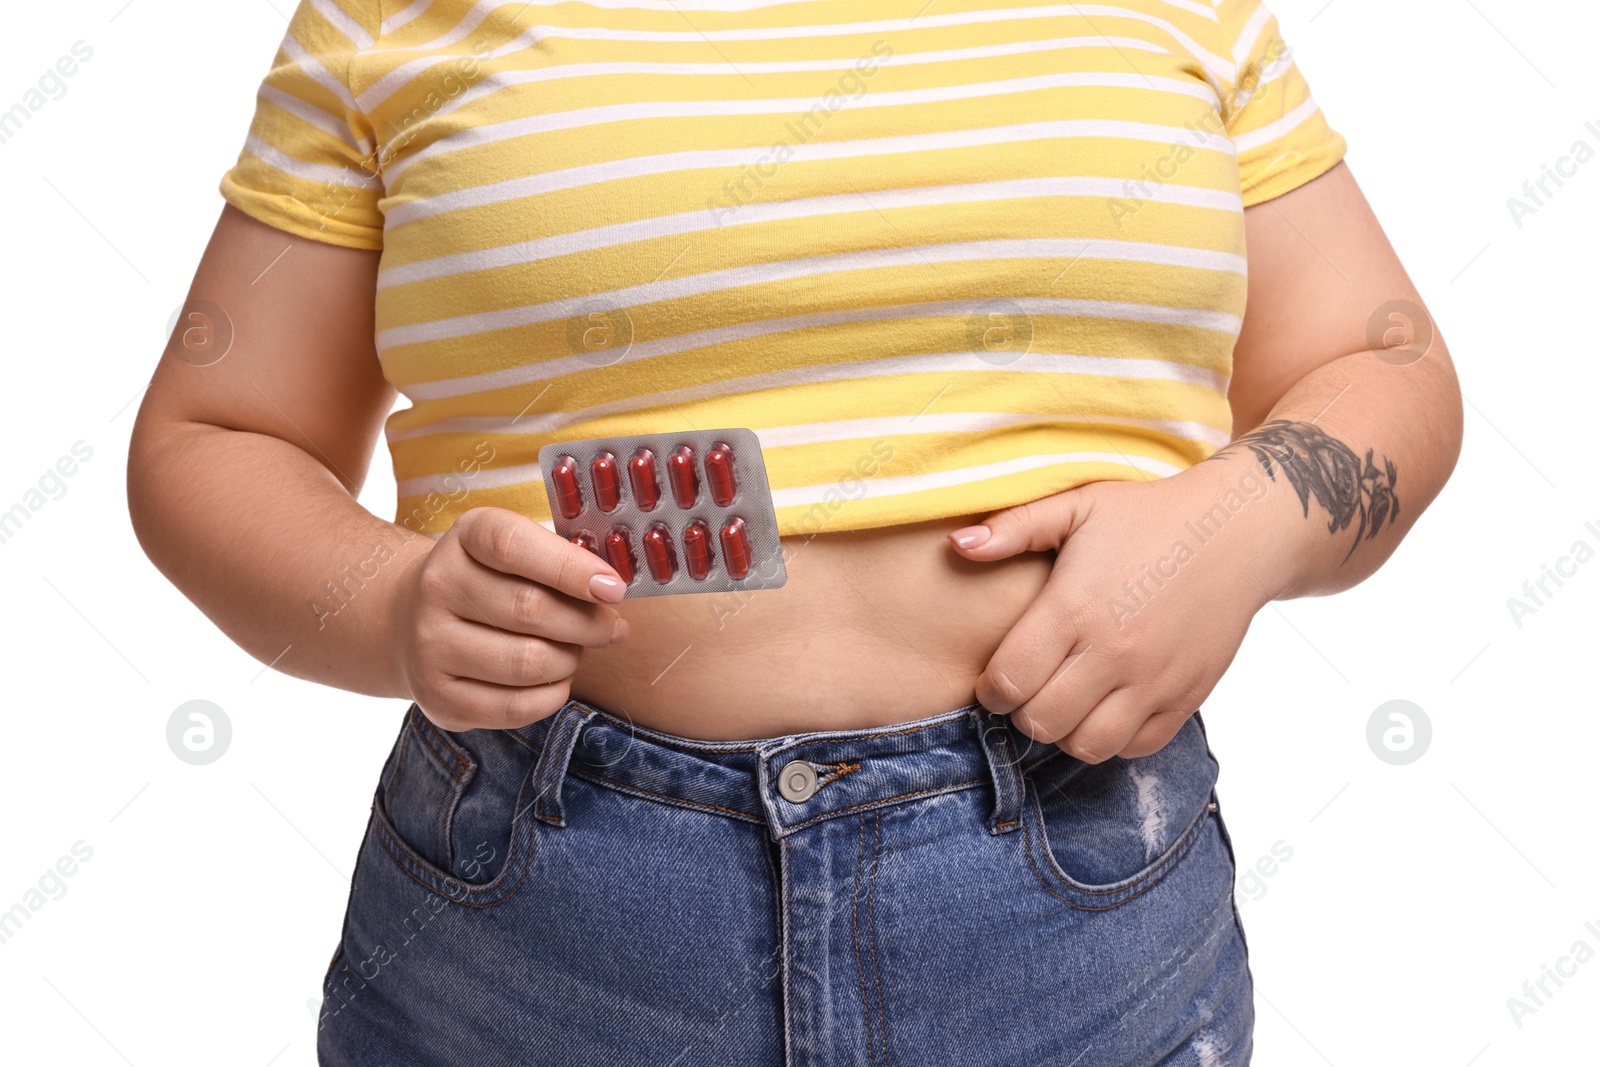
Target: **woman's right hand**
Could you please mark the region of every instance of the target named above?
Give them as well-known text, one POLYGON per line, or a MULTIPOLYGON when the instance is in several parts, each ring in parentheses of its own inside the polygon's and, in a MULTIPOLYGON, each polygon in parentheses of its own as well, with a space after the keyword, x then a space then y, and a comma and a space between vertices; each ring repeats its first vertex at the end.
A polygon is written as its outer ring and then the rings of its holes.
POLYGON ((568 701, 570 684, 585 647, 605 647, 625 639, 628 625, 611 605, 622 599, 627 587, 607 562, 523 515, 501 508, 481 507, 466 511, 427 553, 411 562, 402 582, 392 618, 391 652, 411 698, 431 721, 446 730, 513 729, 548 717, 568 701))

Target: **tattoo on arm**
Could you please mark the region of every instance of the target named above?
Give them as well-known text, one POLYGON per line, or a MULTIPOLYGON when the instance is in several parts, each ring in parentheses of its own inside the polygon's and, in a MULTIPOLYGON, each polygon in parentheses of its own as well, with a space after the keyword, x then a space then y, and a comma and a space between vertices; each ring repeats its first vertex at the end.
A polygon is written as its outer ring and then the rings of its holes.
POLYGON ((1346 560, 1364 538, 1371 539, 1398 516, 1400 505, 1395 493, 1396 465, 1385 457, 1381 468, 1375 464, 1373 449, 1368 449, 1363 462, 1348 446, 1306 421, 1273 420, 1240 437, 1230 445, 1250 449, 1270 479, 1276 480, 1279 470, 1296 491, 1306 517, 1312 496, 1329 515, 1328 530, 1331 535, 1354 524, 1357 533, 1346 560))

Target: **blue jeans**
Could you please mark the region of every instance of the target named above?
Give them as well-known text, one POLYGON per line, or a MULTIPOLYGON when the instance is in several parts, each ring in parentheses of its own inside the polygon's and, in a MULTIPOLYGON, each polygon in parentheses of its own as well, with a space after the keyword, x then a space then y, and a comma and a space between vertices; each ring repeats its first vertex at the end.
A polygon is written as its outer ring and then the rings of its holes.
POLYGON ((383 772, 355 873, 340 945, 328 972, 318 1038, 319 1062, 330 1067, 495 1067, 499 1065, 863 1067, 947 1065, 1097 1067, 1232 1067, 1249 1063, 1254 1008, 1245 945, 1233 900, 1234 861, 1213 793, 1217 769, 1196 716, 1156 755, 1089 765, 1035 742, 975 705, 888 728, 810 733, 753 742, 702 743, 651 731, 574 700, 553 717, 516 731, 443 732, 412 706, 383 772))

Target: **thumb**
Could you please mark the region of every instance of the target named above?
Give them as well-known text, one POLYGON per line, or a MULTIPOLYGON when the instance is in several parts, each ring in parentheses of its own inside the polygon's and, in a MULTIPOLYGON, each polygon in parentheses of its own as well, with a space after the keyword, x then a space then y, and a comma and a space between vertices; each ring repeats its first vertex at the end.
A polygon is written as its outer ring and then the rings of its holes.
POLYGON ((1087 494, 1083 493, 1084 486, 992 513, 979 525, 964 527, 951 532, 949 536, 956 551, 964 557, 977 561, 993 561, 1008 558, 1025 551, 1040 552, 1059 548, 1069 535, 1078 528, 1087 512, 1087 494))

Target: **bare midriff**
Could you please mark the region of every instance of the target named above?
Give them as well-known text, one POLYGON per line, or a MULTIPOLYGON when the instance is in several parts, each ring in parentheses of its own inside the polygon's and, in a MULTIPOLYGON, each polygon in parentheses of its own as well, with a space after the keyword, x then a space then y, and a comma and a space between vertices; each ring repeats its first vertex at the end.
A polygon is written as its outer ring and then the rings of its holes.
POLYGON ((1002 561, 980 564, 960 558, 949 543, 948 532, 983 520, 976 515, 874 529, 784 539, 788 579, 782 588, 744 593, 678 595, 625 600, 618 608, 631 627, 627 640, 612 649, 586 651, 572 683, 572 696, 649 728, 696 739, 741 741, 816 730, 855 729, 901 723, 973 703, 975 682, 1005 635, 1036 597, 1048 576, 1054 553, 1027 553, 1002 561))

